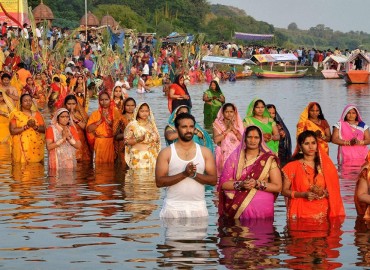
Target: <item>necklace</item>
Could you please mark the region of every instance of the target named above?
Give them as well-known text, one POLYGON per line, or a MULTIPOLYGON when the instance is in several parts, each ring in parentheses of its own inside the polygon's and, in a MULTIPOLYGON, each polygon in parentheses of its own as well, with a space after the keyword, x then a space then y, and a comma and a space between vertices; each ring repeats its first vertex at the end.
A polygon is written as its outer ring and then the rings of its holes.
POLYGON ((259 157, 260 153, 260 150, 259 150, 257 155, 255 157, 248 159, 247 157, 247 153, 245 156, 244 167, 248 167, 250 162, 255 160, 259 157))

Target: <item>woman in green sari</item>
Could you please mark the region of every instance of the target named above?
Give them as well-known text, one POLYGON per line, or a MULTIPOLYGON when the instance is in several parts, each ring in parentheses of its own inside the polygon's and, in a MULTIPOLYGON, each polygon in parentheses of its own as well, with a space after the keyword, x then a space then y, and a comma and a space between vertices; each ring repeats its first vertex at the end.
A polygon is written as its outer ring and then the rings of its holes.
POLYGON ((256 98, 249 104, 247 111, 246 116, 243 121, 245 127, 251 125, 255 125, 261 128, 263 134, 264 140, 269 148, 275 153, 278 154, 280 136, 276 123, 270 115, 263 100, 256 98))
POLYGON ((210 85, 208 90, 204 92, 203 96, 204 106, 204 124, 206 129, 212 127, 213 123, 217 116, 219 110, 225 102, 225 98, 217 82, 217 81, 214 80, 210 82, 210 85))

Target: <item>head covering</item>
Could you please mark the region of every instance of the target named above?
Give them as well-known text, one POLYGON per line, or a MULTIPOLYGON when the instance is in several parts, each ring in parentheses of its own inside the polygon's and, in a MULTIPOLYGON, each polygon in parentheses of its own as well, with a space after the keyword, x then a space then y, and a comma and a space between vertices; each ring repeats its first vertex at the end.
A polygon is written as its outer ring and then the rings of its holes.
MULTIPOLYGON (((223 130, 221 131, 225 131, 227 128, 224 123, 224 119, 223 109, 225 105, 230 106, 230 103, 225 103, 222 107, 218 112, 217 116, 214 122, 214 126, 215 124, 218 126, 223 130)), ((234 119, 232 119, 233 122, 236 129, 240 131, 241 134, 243 134, 244 130, 243 122, 242 121, 237 108, 234 104, 231 103, 234 106, 235 110, 234 119)))
MULTIPOLYGON (((259 98, 256 98, 252 100, 249 105, 246 112, 246 118, 249 117, 253 117, 254 115, 254 107, 256 102, 259 101, 263 101, 263 100, 259 98)), ((265 107, 265 111, 264 109, 263 117, 271 118, 266 106, 265 107)), ((245 120, 244 121, 245 123, 245 120)))
MULTIPOLYGON (((203 139, 202 139, 196 135, 193 136, 193 141, 198 144, 206 147, 212 151, 212 153, 214 152, 213 141, 212 139, 206 130, 204 130, 196 121, 195 126, 195 128, 199 130, 202 134, 203 135, 203 139)), ((171 114, 168 120, 168 124, 167 127, 169 127, 173 130, 176 130, 174 122, 177 115, 176 115, 179 109, 185 106, 188 110, 189 114, 191 114, 191 110, 189 106, 185 105, 181 105, 175 109, 171 114)), ((167 147, 170 144, 177 141, 177 138, 173 141, 168 141, 170 140, 165 139, 167 147)))
POLYGON ((348 112, 353 109, 356 111, 357 115, 357 121, 360 122, 358 123, 363 122, 361 115, 359 111, 356 106, 357 105, 352 104, 348 104, 344 109, 341 116, 339 120, 341 122, 346 121, 344 120, 348 112))
POLYGON ((54 125, 58 124, 58 120, 59 114, 60 116, 63 112, 67 112, 69 116, 69 125, 74 127, 74 123, 69 111, 65 108, 60 108, 56 111, 55 112, 51 121, 51 124, 54 125))

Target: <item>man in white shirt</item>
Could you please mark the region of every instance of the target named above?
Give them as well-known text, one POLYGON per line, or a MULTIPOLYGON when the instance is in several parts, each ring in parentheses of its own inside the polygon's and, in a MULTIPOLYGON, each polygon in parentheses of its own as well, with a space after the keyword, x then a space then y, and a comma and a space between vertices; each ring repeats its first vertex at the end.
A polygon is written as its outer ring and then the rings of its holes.
POLYGON ((178 133, 178 140, 174 143, 164 149, 159 153, 156 164, 155 176, 157 187, 166 187, 166 195, 160 215, 161 218, 195 218, 208 216, 208 211, 206 206, 204 185, 216 185, 217 179, 215 160, 211 151, 207 148, 195 143, 192 139, 194 134, 195 126, 195 120, 193 116, 187 113, 180 113, 175 120, 175 127, 178 133))

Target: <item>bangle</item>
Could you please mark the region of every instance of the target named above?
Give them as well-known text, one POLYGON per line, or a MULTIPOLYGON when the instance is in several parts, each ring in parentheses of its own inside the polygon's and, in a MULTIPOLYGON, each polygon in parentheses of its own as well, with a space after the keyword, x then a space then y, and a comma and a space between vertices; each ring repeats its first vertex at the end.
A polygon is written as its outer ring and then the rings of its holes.
POLYGON ((295 195, 296 191, 291 191, 291 198, 295 198, 295 195))
POLYGON ((28 125, 24 125, 23 128, 23 130, 27 130, 29 128, 28 125))
POLYGON ((239 191, 240 191, 244 190, 243 181, 235 181, 233 184, 234 190, 239 191))
POLYGON ((75 145, 76 144, 76 140, 74 138, 70 138, 72 139, 69 139, 69 143, 72 145, 75 145))
POLYGON ((57 146, 61 146, 59 145, 63 144, 64 140, 62 139, 61 139, 56 142, 57 146))
POLYGON ((344 140, 344 144, 342 145, 349 146, 350 146, 350 141, 348 141, 344 140))
POLYGON ((364 145, 364 140, 360 140, 359 143, 360 145, 364 145))
POLYGON ((39 128, 40 127, 36 125, 33 129, 37 131, 39 128))
POLYGON ((267 186, 267 185, 266 181, 261 181, 261 185, 259 186, 259 190, 263 191, 266 190, 267 186))
POLYGON ((197 172, 195 171, 193 175, 194 176, 189 176, 190 178, 195 179, 196 175, 197 177, 197 172))

